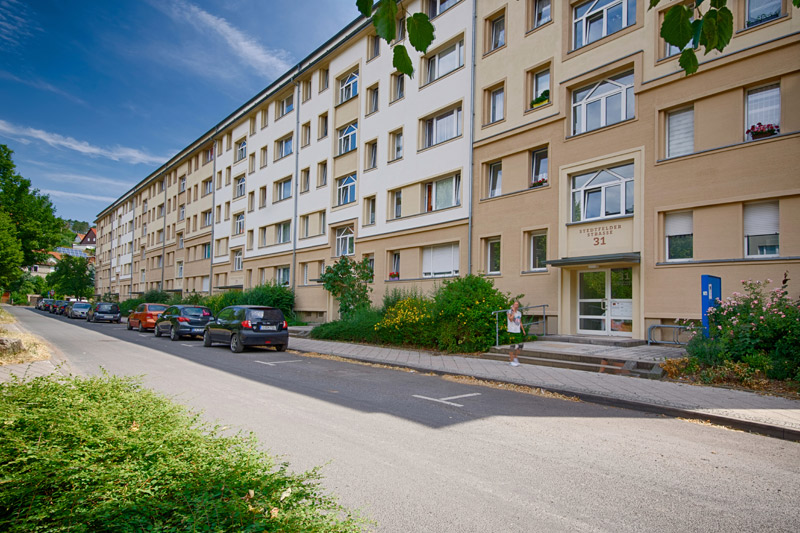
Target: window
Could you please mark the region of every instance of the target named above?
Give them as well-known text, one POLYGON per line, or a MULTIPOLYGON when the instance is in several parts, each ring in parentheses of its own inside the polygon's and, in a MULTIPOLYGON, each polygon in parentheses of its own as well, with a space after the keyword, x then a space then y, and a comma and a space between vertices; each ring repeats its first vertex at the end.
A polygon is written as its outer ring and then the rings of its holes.
POLYGON ((489 165, 488 196, 491 197, 499 196, 501 194, 502 172, 502 162, 496 162, 489 165))
POLYGON ((406 27, 406 21, 405 17, 401 17, 397 22, 396 35, 396 42, 402 41, 405 37, 406 27))
POLYGON ((205 259, 210 259, 211 257, 212 250, 210 242, 205 244, 203 244, 202 250, 203 254, 202 258, 205 259))
POLYGON ((318 139, 323 139, 321 138, 327 137, 328 133, 328 115, 329 114, 325 113, 319 116, 318 127, 318 139))
POLYGON ((310 144, 311 138, 311 126, 309 121, 301 126, 301 146, 306 146, 310 144))
POLYGON ((781 0, 747 0, 747 17, 746 26, 751 27, 776 18, 780 17, 781 13, 781 0))
POLYGON ((751 140, 758 139, 764 136, 769 136, 779 132, 780 112, 780 88, 779 84, 775 84, 747 91, 746 115, 747 120, 745 125, 747 129, 746 134, 746 140, 751 140))
POLYGON ((259 188, 259 207, 262 208, 266 206, 267 202, 267 186, 263 186, 259 188))
POLYGON ((289 286, 290 282, 290 266, 283 266, 276 269, 276 280, 279 285, 289 286))
POLYGON ((490 38, 488 51, 492 51, 505 45, 505 16, 503 14, 490 21, 489 20, 490 32, 490 38))
POLYGON ((211 178, 203 181, 203 195, 211 194, 213 190, 213 186, 211 178))
POLYGON ((666 154, 667 158, 676 157, 693 153, 694 149, 694 117, 693 108, 689 108, 667 113, 667 135, 666 154))
POLYGON ((354 123, 338 130, 338 154, 340 155, 356 149, 357 133, 358 123, 354 123))
POLYGON ((352 226, 345 226, 336 230, 336 256, 354 255, 354 230, 352 226))
POLYGON ((456 276, 459 274, 459 247, 458 243, 452 243, 443 245, 431 246, 423 248, 422 261, 422 273, 423 277, 433 277, 456 276))
POLYGON ((278 102, 277 109, 277 119, 287 114, 293 110, 293 94, 289 94, 288 96, 278 102))
POLYGON ((394 161, 403 157, 403 130, 399 130, 394 132, 390 133, 390 161, 394 161))
POLYGON ((305 169, 301 170, 301 181, 300 185, 301 189, 301 192, 308 192, 310 188, 310 168, 305 169))
POLYGON ((356 174, 352 174, 337 180, 337 195, 338 205, 344 205, 350 203, 355 202, 356 198, 356 192, 355 188, 356 184, 356 174))
POLYGON ((501 270, 501 243, 500 239, 491 239, 486 242, 487 258, 487 273, 492 274, 499 274, 501 270))
POLYGON ((277 142, 277 159, 280 159, 289 155, 292 154, 292 135, 278 141, 277 142))
POLYGON ((463 40, 452 45, 433 55, 427 59, 427 75, 426 82, 430 83, 463 66, 464 62, 463 40))
POLYGON ((234 216, 234 235, 240 235, 244 233, 245 227, 245 216, 242 212, 234 216))
POLYGON ((204 164, 210 163, 213 159, 214 155, 214 149, 213 147, 204 150, 204 164))
POLYGON ((288 221, 276 224, 276 242, 280 244, 281 243, 287 243, 291 241, 291 223, 288 221))
POLYGON ((368 60, 374 59, 380 55, 380 37, 376 35, 368 36, 368 52, 367 56, 368 60))
POLYGON ((490 91, 489 100, 489 123, 493 123, 504 119, 504 88, 501 87, 494 90, 490 91))
POLYGON ((460 106, 443 113, 435 117, 425 120, 424 125, 424 147, 430 147, 461 135, 461 120, 462 110, 460 106))
POLYGON ((425 211, 428 212, 460 205, 460 173, 453 176, 428 183, 424 186, 425 192, 424 199, 425 211))
POLYGON ((550 21, 551 19, 551 0, 532 0, 533 5, 532 14, 532 18, 530 26, 532 30, 550 21))
POLYGON ((327 162, 323 161, 318 164, 317 181, 317 187, 321 187, 327 185, 327 162))
POLYGON ((396 73, 392 75, 392 102, 404 98, 404 75, 401 73, 396 73))
POLYGON ((211 209, 203 212, 203 226, 210 226, 213 222, 213 218, 211 209))
POLYGON ((246 158, 247 154, 247 149, 246 147, 247 143, 246 139, 242 139, 236 143, 236 162, 240 161, 246 158))
POLYGON ((428 14, 430 18, 435 17, 442 13, 459 2, 461 0, 428 0, 428 14))
POLYGON ((302 82, 302 100, 303 102, 308 101, 311 97, 311 80, 307 80, 302 82))
POLYGON ((260 167, 262 168, 266 166, 267 164, 268 158, 267 160, 268 154, 267 147, 265 146, 260 149, 260 167))
POLYGON ((397 190, 392 193, 392 200, 393 210, 392 214, 395 219, 402 217, 402 190, 397 190))
POLYGON ((283 180, 276 182, 275 187, 275 202, 276 202, 290 198, 292 195, 292 182, 291 177, 283 180))
POLYGON ((246 183, 245 178, 246 177, 242 176, 235 179, 234 184, 235 182, 234 199, 245 195, 246 191, 246 183))
POLYGON ((341 79, 339 83, 339 103, 345 102, 358 95, 358 71, 356 71, 341 79))
POLYGON ((572 222, 587 220, 599 219, 626 214, 632 214, 634 206, 634 186, 633 177, 634 167, 632 163, 579 175, 572 177, 572 222))
POLYGON ((535 232, 530 235, 530 270, 546 270, 547 242, 547 236, 545 232, 535 232))
POLYGON ((180 205, 178 209, 178 221, 181 221, 185 219, 185 205, 180 205))
POLYGON ((379 89, 378 84, 368 89, 367 115, 378 111, 379 97, 379 89))
POLYGON ((319 214, 320 217, 319 222, 320 222, 319 229, 319 234, 323 236, 326 232, 327 227, 326 222, 326 212, 322 210, 319 214))
POLYGON ((531 187, 535 187, 547 185, 548 181, 548 151, 546 148, 532 152, 532 166, 531 187))
POLYGON ((374 141, 366 144, 366 160, 365 169, 373 169, 377 167, 377 141, 374 141))
POLYGON ((666 257, 667 261, 674 261, 691 259, 693 256, 693 215, 691 211, 674 213, 666 213, 665 219, 666 257))
POLYGON ((393 252, 391 258, 392 271, 390 273, 390 277, 392 277, 392 273, 396 275, 393 277, 399 278, 400 268, 400 252, 393 252))
POLYGON ((325 90, 329 87, 329 69, 320 69, 319 74, 319 87, 320 87, 319 91, 321 92, 325 90))
POLYGON ((572 108, 573 116, 573 131, 575 135, 610 125, 633 118, 634 114, 634 82, 633 71, 620 74, 574 91, 572 108))
POLYGON ((179 180, 179 192, 184 192, 186 189, 186 178, 185 176, 181 176, 179 180))
MULTIPOLYGON (((681 49, 676 46, 664 41, 664 58, 675 56, 681 54, 682 50, 690 49, 693 47, 693 39, 691 39, 686 45, 683 49, 681 49)), ((694 22, 694 15, 690 16, 690 21, 694 22)))
POLYGON ((177 248, 180 249, 184 249, 184 235, 183 233, 179 233, 178 235, 178 239, 177 248))
POLYGON ((532 73, 531 84, 532 86, 530 107, 534 108, 550 102, 550 73, 549 68, 532 73))
POLYGON ((366 208, 365 218, 366 220, 365 225, 371 225, 375 224, 376 220, 376 197, 371 197, 366 199, 365 203, 366 205, 365 210, 366 208))
POLYGON ((779 256, 779 205, 776 201, 744 204, 744 219, 745 251, 746 257, 761 256, 779 256))
POLYGON ((236 250, 233 255, 233 271, 239 271, 243 270, 243 254, 242 250, 236 250))
POLYGON ((577 49, 610 35, 628 26, 635 24, 636 18, 636 0, 592 0, 574 8, 573 17, 573 49, 577 49))

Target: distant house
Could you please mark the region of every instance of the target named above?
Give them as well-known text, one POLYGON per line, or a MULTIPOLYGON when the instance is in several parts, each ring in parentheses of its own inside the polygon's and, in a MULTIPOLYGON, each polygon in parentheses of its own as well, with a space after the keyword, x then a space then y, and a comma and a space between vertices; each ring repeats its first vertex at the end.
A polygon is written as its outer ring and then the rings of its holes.
POLYGON ((86 234, 78 234, 76 237, 76 241, 73 245, 73 249, 80 250, 85 250, 89 248, 96 248, 96 230, 93 226, 86 234), (80 237, 80 240, 77 239, 80 237))
POLYGON ((55 270, 55 264, 62 258, 62 254, 55 252, 50 252, 46 259, 33 265, 27 269, 31 274, 40 277, 45 277, 50 273, 55 270))

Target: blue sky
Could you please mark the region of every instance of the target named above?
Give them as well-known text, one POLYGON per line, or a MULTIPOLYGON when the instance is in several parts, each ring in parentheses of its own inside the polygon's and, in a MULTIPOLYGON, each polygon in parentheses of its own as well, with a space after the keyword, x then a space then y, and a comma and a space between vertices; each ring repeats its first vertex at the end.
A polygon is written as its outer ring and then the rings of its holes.
POLYGON ((354 0, 0 0, 0 143, 12 148, 18 172, 51 197, 59 216, 93 222, 97 213, 185 146, 197 138, 358 16, 354 0))

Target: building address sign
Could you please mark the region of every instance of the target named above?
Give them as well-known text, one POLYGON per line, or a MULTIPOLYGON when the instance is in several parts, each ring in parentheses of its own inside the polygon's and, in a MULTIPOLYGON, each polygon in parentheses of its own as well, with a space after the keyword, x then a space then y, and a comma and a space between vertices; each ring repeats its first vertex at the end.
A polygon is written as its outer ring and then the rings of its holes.
POLYGON ((606 245, 606 236, 610 236, 614 234, 614 231, 622 228, 622 224, 609 224, 611 225, 597 226, 586 228, 581 228, 578 233, 589 238, 594 246, 602 246, 606 245))

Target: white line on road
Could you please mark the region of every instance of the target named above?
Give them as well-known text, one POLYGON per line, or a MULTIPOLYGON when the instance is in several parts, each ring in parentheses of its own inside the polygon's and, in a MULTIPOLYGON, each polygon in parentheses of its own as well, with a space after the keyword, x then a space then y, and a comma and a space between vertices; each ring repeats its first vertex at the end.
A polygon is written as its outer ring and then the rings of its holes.
POLYGON ((453 402, 447 401, 449 400, 468 397, 477 396, 482 393, 472 393, 468 394, 450 397, 439 399, 432 398, 419 395, 413 395, 413 397, 430 401, 441 403, 458 407, 462 407, 464 405, 453 402))
POLYGON ((277 364, 293 362, 299 362, 303 360, 288 360, 286 361, 275 361, 271 362, 257 361, 253 361, 256 363, 272 366, 276 365, 277 364))
POLYGON ((150 337, 150 335, 144 334, 139 334, 139 336, 144 337, 150 337))
POLYGON ((188 347, 192 347, 195 345, 182 343, 181 345, 184 346, 188 347))

